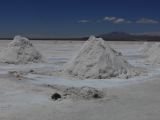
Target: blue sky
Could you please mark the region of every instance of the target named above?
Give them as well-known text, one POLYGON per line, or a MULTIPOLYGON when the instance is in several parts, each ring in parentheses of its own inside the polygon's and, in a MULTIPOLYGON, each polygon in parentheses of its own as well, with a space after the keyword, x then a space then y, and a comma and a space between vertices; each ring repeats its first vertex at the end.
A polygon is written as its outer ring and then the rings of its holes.
POLYGON ((52 36, 56 37, 77 36, 84 36, 94 34, 104 33, 114 31, 124 31, 134 33, 152 32, 156 31, 160 31, 160 0, 0 0, 0 16, 1 14, 0 21, 0 36, 8 36, 12 35, 19 34, 30 36, 52 36))

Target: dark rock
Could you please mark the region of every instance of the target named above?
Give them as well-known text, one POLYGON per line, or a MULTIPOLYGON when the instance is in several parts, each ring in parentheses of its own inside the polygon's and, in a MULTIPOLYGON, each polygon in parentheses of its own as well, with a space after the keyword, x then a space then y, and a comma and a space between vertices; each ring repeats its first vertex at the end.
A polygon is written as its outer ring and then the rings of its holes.
POLYGON ((53 100, 57 100, 63 97, 58 93, 54 93, 51 97, 53 100))
POLYGON ((93 96, 93 98, 98 99, 103 97, 98 94, 96 92, 93 96))
POLYGON ((35 71, 32 69, 28 72, 33 73, 35 71))

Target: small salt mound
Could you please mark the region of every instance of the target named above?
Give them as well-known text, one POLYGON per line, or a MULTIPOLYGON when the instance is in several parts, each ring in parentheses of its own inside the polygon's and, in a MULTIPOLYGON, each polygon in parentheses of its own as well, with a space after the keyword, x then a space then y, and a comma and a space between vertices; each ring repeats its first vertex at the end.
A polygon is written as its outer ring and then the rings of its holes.
POLYGON ((18 64, 31 63, 29 62, 33 63, 42 62, 43 57, 42 56, 36 49, 33 45, 27 38, 19 36, 15 36, 13 41, 9 43, 7 48, 4 49, 0 54, 0 62, 12 64, 18 64))
POLYGON ((91 99, 99 99, 104 97, 105 95, 103 91, 102 90, 98 90, 98 89, 86 86, 78 88, 75 87, 72 87, 64 89, 63 92, 64 95, 69 96, 69 98, 82 99, 90 100, 91 99))
POLYGON ((145 53, 146 56, 149 56, 158 49, 159 49, 160 43, 156 43, 152 44, 152 45, 145 53))
POLYGON ((148 57, 146 61, 147 63, 156 64, 160 64, 160 43, 155 43, 152 47, 151 49, 150 47, 150 49, 147 54, 148 54, 148 57))
POLYGON ((102 79, 114 77, 124 77, 126 78, 137 75, 139 74, 134 67, 129 64, 120 53, 119 53, 106 44, 104 40, 100 38, 96 38, 93 36, 91 36, 87 42, 86 40, 86 42, 77 54, 66 64, 64 68, 64 72, 75 77, 81 78, 81 79, 85 78, 102 79))
POLYGON ((104 98, 106 95, 106 94, 105 90, 101 89, 97 89, 92 87, 85 86, 79 87, 69 87, 65 86, 53 85, 47 85, 47 87, 49 87, 57 91, 55 92, 57 93, 55 93, 50 97, 54 100, 61 99, 65 99, 69 98, 70 99, 81 100, 85 100, 100 99, 104 98))
POLYGON ((148 42, 144 42, 140 49, 139 48, 139 52, 145 54, 143 55, 147 55, 147 54, 149 50, 152 46, 153 44, 148 42))

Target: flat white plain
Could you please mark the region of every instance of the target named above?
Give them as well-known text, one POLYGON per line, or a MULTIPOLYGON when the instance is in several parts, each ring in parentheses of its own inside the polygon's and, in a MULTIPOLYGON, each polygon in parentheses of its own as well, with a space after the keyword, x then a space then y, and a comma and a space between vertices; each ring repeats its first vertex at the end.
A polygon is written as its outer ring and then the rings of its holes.
MULTIPOLYGON (((47 59, 48 63, 37 63, 24 65, 14 65, 0 64, 0 119, 3 120, 70 120, 77 120, 81 119, 86 120, 107 120, 105 119, 114 120, 158 120, 160 117, 159 110, 160 112, 160 91, 160 79, 159 81, 160 73, 160 65, 147 64, 143 61, 147 58, 144 55, 138 52, 139 49, 143 43, 135 42, 108 42, 113 48, 120 52, 124 55, 128 62, 135 66, 143 68, 147 70, 147 73, 133 78, 127 79, 114 78, 110 79, 96 80, 88 79, 90 80, 80 80, 67 78, 61 74, 60 70, 62 69, 64 64, 79 50, 83 43, 84 42, 78 41, 75 42, 71 41, 32 41, 36 47, 47 59), (82 86, 87 86, 101 88, 106 89, 107 97, 101 100, 95 101, 76 101, 66 100, 54 102, 49 97, 56 91, 42 85, 47 84, 53 85, 56 84, 68 86, 73 86, 77 87, 82 86), (15 79, 13 76, 8 76, 8 71, 27 71, 33 69, 38 72, 35 74, 27 74, 24 79, 20 80, 15 79)), ((11 41, 0 41, 0 51, 11 41)))

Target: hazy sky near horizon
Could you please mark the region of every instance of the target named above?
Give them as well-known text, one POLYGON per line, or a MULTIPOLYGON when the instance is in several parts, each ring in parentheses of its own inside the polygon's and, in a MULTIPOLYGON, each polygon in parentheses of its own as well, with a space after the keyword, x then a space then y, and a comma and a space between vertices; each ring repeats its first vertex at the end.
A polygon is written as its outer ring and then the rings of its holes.
POLYGON ((87 35, 104 33, 114 31, 122 31, 134 33, 152 32, 156 31, 160 31, 160 0, 0 0, 0 16, 1 14, 0 21, 0 36, 6 36, 10 35, 19 34, 33 36, 53 36, 57 37, 76 36, 83 36, 87 35))

